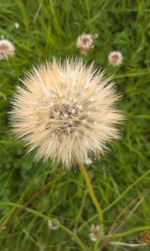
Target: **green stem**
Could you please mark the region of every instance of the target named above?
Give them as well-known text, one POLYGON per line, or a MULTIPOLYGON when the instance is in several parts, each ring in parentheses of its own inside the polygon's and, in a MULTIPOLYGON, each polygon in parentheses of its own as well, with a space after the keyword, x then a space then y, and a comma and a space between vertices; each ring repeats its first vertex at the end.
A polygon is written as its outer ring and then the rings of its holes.
POLYGON ((146 225, 146 226, 137 227, 124 232, 114 234, 113 237, 113 238, 116 237, 122 237, 132 234, 143 231, 148 230, 150 230, 150 225, 146 225))
MULTIPOLYGON (((107 212, 109 210, 117 204, 128 192, 132 190, 132 188, 136 186, 139 183, 150 173, 150 169, 148 169, 144 174, 137 178, 138 179, 133 182, 135 183, 133 183, 128 187, 127 188, 117 199, 113 201, 110 205, 103 209, 103 213, 107 212)), ((95 215, 90 218, 85 222, 81 225, 80 226, 77 230, 77 232, 81 231, 85 226, 97 218, 97 214, 95 215)))
POLYGON ((90 179, 85 167, 82 163, 79 163, 79 167, 85 181, 87 188, 89 194, 95 207, 97 211, 100 223, 101 235, 103 232, 103 215, 102 210, 96 196, 90 181, 90 179))

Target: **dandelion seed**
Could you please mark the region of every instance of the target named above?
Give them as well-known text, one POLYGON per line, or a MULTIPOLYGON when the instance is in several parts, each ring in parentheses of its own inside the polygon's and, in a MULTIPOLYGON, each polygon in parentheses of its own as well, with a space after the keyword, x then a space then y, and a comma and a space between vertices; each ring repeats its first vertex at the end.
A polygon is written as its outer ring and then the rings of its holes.
POLYGON ((121 52, 117 51, 111 51, 113 52, 109 53, 108 58, 109 63, 113 66, 118 66, 122 63, 123 59, 123 56, 121 52))
POLYGON ((92 102, 95 100, 93 99, 95 98, 91 97, 90 100, 92 102))
MULTIPOLYGON (((84 118, 82 121, 83 124, 86 124, 86 120, 84 118)), ((88 113, 88 115, 89 115, 89 114, 88 113)))
POLYGON ((86 67, 81 60, 71 61, 67 60, 62 63, 54 61, 46 64, 34 69, 32 73, 28 74, 23 81, 23 87, 18 87, 15 95, 12 101, 11 124, 15 135, 24 142, 28 146, 29 152, 34 150, 36 154, 35 156, 36 160, 42 159, 47 162, 49 159, 58 160, 66 167, 71 167, 79 162, 84 163, 90 154, 104 154, 106 147, 106 143, 114 139, 118 139, 120 135, 117 125, 124 119, 119 109, 115 108, 114 104, 119 98, 114 89, 114 84, 108 82, 111 80, 106 78, 104 73, 95 73, 94 66, 86 67), (62 85, 62 80, 67 84, 62 85), (49 95, 55 92, 55 96, 49 95), (91 98, 93 98, 94 102, 90 102, 91 98), (68 96, 73 97, 68 100, 68 96))
POLYGON ((9 41, 4 39, 3 39, 1 40, 0 41, 0 60, 7 59, 8 59, 8 58, 13 56, 15 51, 14 45, 9 41))
POLYGON ((79 105, 78 108, 80 110, 84 109, 83 108, 82 105, 79 105))
POLYGON ((64 116, 64 118, 68 118, 68 114, 65 113, 64 116))
POLYGON ((89 236, 92 242, 93 240, 93 242, 97 241, 98 238, 100 234, 100 230, 98 225, 96 225, 92 224, 90 229, 90 233, 89 236))
POLYGON ((19 29, 20 25, 17 21, 16 23, 15 21, 14 26, 16 29, 19 29))
POLYGON ((51 228, 49 229, 54 231, 58 229, 60 224, 58 220, 55 218, 48 220, 48 227, 51 228))

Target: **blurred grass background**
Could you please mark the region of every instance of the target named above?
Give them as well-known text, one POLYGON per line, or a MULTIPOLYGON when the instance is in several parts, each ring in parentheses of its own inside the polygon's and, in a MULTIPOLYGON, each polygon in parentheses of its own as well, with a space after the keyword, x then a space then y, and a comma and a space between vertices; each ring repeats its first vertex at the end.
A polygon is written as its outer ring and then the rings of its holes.
MULTIPOLYGON (((144 0, 97 0, 93 1, 87 0, 39 0, 34 1, 26 0, 0 0, 0 37, 10 40, 15 46, 16 50, 15 56, 7 61, 0 61, 0 187, 0 251, 58 251, 83 250, 73 234, 78 235, 82 240, 85 246, 85 250, 93 250, 93 244, 89 237, 89 231, 91 224, 98 224, 95 208, 87 194, 86 187, 79 171, 72 170, 66 173, 59 168, 52 171, 50 162, 46 165, 34 163, 32 155, 26 155, 24 146, 15 141, 9 131, 8 116, 7 112, 11 109, 10 104, 10 98, 24 73, 35 65, 53 57, 61 58, 81 56, 87 64, 94 60, 97 67, 106 68, 107 73, 114 75, 113 79, 116 81, 118 90, 122 93, 123 97, 120 105, 128 119, 124 124, 123 136, 121 140, 111 145, 111 151, 100 161, 93 160, 93 164, 87 168, 92 172, 92 182, 97 196, 105 212, 105 229, 106 235, 118 215, 123 209, 127 208, 126 217, 130 211, 127 207, 135 198, 144 196, 144 200, 130 219, 126 221, 121 230, 125 231, 150 224, 150 200, 148 195, 150 178, 149 166, 150 162, 150 138, 149 113, 150 89, 150 0, 144 0), (100 36, 95 40, 95 48, 90 50, 87 56, 82 56, 76 46, 77 37, 84 32, 91 34, 95 32, 100 36), (121 51, 124 57, 123 64, 119 67, 112 67, 108 65, 107 58, 112 49, 121 51), (57 218, 62 225, 57 231, 50 231, 47 222, 49 218, 57 218), (19 28, 15 29, 14 22, 19 23, 19 28)), ((136 242, 137 233, 123 236, 122 241, 136 242)), ((125 250, 110 246, 106 250, 125 250)), ((145 247, 136 250, 150 250, 145 247)))

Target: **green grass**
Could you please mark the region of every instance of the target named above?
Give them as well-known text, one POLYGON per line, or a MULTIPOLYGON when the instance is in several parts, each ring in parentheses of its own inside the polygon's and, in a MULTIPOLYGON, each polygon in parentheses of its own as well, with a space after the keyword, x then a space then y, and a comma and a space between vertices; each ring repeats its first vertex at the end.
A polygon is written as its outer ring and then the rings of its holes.
MULTIPOLYGON (((38 0, 34 1, 26 0, 1 0, 0 5, 0 35, 13 42, 16 48, 16 55, 8 61, 0 61, 0 175, 0 182, 1 186, 0 193, 0 251, 74 251, 83 250, 90 251, 94 250, 94 246, 89 237, 90 224, 99 224, 95 209, 87 193, 84 181, 79 171, 72 170, 66 173, 60 169, 52 170, 50 161, 46 166, 41 163, 37 164, 32 160, 32 155, 26 155, 24 146, 15 141, 9 131, 8 118, 7 112, 11 109, 10 104, 10 99, 24 72, 32 68, 32 64, 37 64, 53 57, 60 58, 82 56, 87 64, 94 60, 96 66, 106 68, 107 74, 113 74, 119 90, 123 95, 120 106, 128 118, 123 127, 123 138, 119 141, 110 145, 111 151, 100 161, 94 160, 92 165, 87 168, 93 172, 92 184, 98 199, 104 211, 104 229, 106 235, 118 215, 126 208, 125 218, 131 210, 128 206, 135 198, 145 196, 140 205, 115 236, 114 241, 120 240, 126 242, 136 242, 138 233, 150 228, 150 200, 148 195, 150 179, 149 167, 150 163, 149 122, 150 116, 149 112, 150 88, 150 0, 97 0, 93 1, 87 0, 38 0), (76 38, 84 32, 91 33, 97 32, 99 36, 95 43, 95 47, 85 56, 81 55, 76 47, 76 38), (123 53, 124 59, 123 63, 120 67, 114 68, 109 66, 107 60, 108 53, 113 50, 119 50, 123 53), (57 218, 60 222, 60 228, 56 231, 50 231, 47 222, 49 218, 57 218), (19 30, 14 28, 15 21, 20 24, 19 30)), ((116 250, 120 251, 124 249, 111 246, 104 250, 112 251, 116 250)), ((144 247, 139 249, 148 251, 150 247, 144 247)), ((131 207, 135 206, 136 202, 131 207)))

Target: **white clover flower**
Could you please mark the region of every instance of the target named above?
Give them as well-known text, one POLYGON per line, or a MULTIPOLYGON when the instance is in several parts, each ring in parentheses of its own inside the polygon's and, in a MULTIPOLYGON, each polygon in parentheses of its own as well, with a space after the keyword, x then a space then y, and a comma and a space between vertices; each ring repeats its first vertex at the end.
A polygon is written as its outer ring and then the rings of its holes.
POLYGON ((76 44, 77 48, 79 48, 81 52, 81 53, 86 55, 89 49, 94 47, 93 40, 94 42, 92 35, 84 33, 82 35, 77 38, 77 42, 76 44))
POLYGON ((111 64, 113 66, 119 66, 122 62, 123 60, 123 56, 121 52, 117 51, 111 51, 113 52, 109 53, 108 58, 109 64, 111 64))
POLYGON ((97 241, 98 238, 100 233, 100 229, 98 225, 96 225, 92 224, 90 229, 90 233, 89 236, 92 242, 93 240, 93 242, 97 241))
POLYGON ((14 45, 9 41, 4 39, 3 39, 1 40, 0 41, 0 60, 7 59, 8 59, 8 58, 13 56, 15 51, 14 45))
POLYGON ((60 224, 58 220, 55 218, 51 218, 53 219, 48 220, 48 226, 50 230, 54 231, 58 229, 59 228, 59 224, 60 224))

